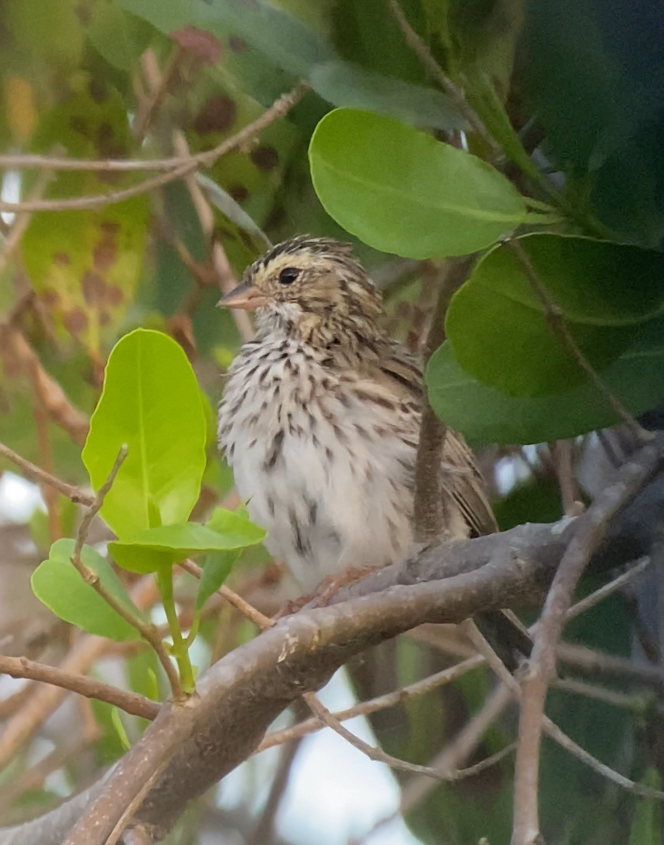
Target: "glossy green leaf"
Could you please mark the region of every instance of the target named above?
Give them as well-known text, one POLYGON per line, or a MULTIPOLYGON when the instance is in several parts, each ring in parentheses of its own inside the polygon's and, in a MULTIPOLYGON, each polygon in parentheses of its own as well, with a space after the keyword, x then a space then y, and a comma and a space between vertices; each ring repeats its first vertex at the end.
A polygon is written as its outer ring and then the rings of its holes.
POLYGON ((228 220, 249 236, 249 240, 257 254, 271 247, 271 242, 255 222, 233 198, 230 194, 206 176, 197 173, 195 178, 214 207, 218 209, 228 220))
POLYGON ((121 716, 120 712, 117 706, 113 706, 111 710, 111 720, 120 741, 125 750, 129 750, 131 747, 131 743, 127 735, 121 716))
MULTIPOLYGON (((436 413, 443 421, 461 432, 470 440, 477 443, 526 444, 570 438, 620 422, 594 384, 586 383, 556 394, 534 397, 511 397, 479 382, 461 368, 457 362, 452 345, 448 340, 431 358, 426 373, 430 401, 436 413)), ((652 322, 648 335, 628 350, 616 361, 600 373, 604 382, 634 414, 638 415, 664 401, 664 321, 652 322)))
POLYGON ((339 224, 374 248, 412 258, 467 254, 488 246, 523 222, 526 215, 525 202, 508 180, 483 161, 389 117, 347 109, 339 109, 328 114, 318 125, 312 138, 309 153, 313 183, 319 198, 328 212, 339 224))
POLYGON ((471 104, 477 112, 491 135, 498 143, 507 156, 537 183, 545 179, 523 146, 494 84, 488 74, 477 71, 463 87, 471 104))
POLYGON ((120 339, 109 357, 102 396, 92 418, 83 456, 94 489, 98 490, 108 476, 122 445, 127 444, 128 454, 104 503, 101 514, 120 538, 161 523, 165 525, 186 520, 198 497, 205 464, 206 420, 195 375, 181 347, 166 335, 153 331, 139 329, 120 339))
POLYGON ((244 547, 262 542, 266 535, 266 531, 250 521, 245 506, 240 506, 236 511, 220 508, 215 509, 205 526, 222 536, 227 545, 222 547, 227 549, 244 547))
POLYGON ((91 18, 86 28, 88 37, 93 45, 111 65, 121 71, 130 72, 140 56, 148 47, 154 32, 147 22, 128 13, 111 0, 98 0, 92 6, 91 18))
POLYGON ((117 0, 118 4, 153 24, 160 31, 171 34, 186 27, 193 26, 223 37, 230 31, 240 36, 267 56, 279 66, 298 76, 306 76, 315 63, 332 59, 329 48, 313 32, 298 20, 262 0, 247 2, 240 0, 162 0, 157 4, 150 0, 117 0))
POLYGON ((116 562, 124 568, 137 572, 152 572, 163 566, 170 566, 192 556, 205 553, 238 549, 261 542, 266 533, 247 519, 232 512, 218 509, 206 526, 192 522, 164 525, 141 531, 121 542, 110 542, 109 550, 116 562))
POLYGON ((658 248, 664 233, 664 170, 662 166, 661 141, 664 118, 661 105, 661 92, 664 79, 664 54, 654 33, 659 31, 662 10, 656 4, 644 3, 636 15, 631 0, 617 0, 611 3, 595 0, 540 0, 527 6, 523 42, 529 58, 529 71, 522 76, 525 93, 547 135, 547 155, 569 174, 577 185, 583 180, 583 202, 590 196, 599 218, 628 241, 658 248))
POLYGON ((358 65, 337 61, 314 66, 310 79, 312 86, 317 93, 336 106, 368 110, 382 114, 391 115, 404 122, 423 127, 430 127, 446 130, 467 128, 466 122, 442 92, 366 70, 358 65))
MULTIPOLYGON (((489 252, 475 267, 469 279, 453 297, 446 319, 446 333, 453 344, 458 362, 469 374, 509 395, 537 395, 559 392, 586 381, 586 375, 572 353, 547 322, 544 306, 510 245, 501 245, 489 252)), ((524 236, 519 241, 586 358, 598 369, 605 368, 644 333, 647 322, 662 312, 664 301, 664 255, 659 252, 578 237, 544 234, 524 236)))
MULTIPOLYGON (((23 259, 32 284, 45 310, 51 314, 57 327, 96 352, 116 332, 136 289, 142 267, 149 205, 147 196, 138 196, 124 202, 97 209, 73 211, 39 212, 33 216, 21 243, 23 259)), ((92 83, 88 85, 77 84, 77 89, 42 116, 32 146, 33 151, 48 152, 55 143, 63 146, 70 157, 96 159, 123 157, 128 154, 130 139, 126 105, 116 90, 92 83)), ((50 181, 45 193, 47 200, 109 192, 109 175, 101 172, 63 171, 50 181)), ((112 189, 122 189, 137 178, 132 174, 112 179, 112 189)))
MULTIPOLYGON (((629 845, 658 845, 661 841, 660 835, 661 827, 661 803, 655 799, 638 797, 634 800, 636 804, 630 832, 629 845)), ((642 780, 643 784, 653 789, 661 790, 662 786, 660 774, 656 768, 650 766, 642 780)))
POLYGON ((203 564, 201 577, 196 598, 196 609, 200 610, 211 595, 219 589, 230 573, 234 564, 240 555, 240 551, 227 551, 208 554, 203 564))
MULTIPOLYGON (((136 630, 112 609, 78 573, 71 562, 75 540, 61 539, 52 545, 48 559, 42 562, 33 573, 31 581, 34 594, 59 617, 89 633, 107 637, 117 641, 137 640, 141 638, 136 630)), ((83 563, 98 574, 101 583, 110 593, 136 615, 140 615, 119 581, 110 564, 89 546, 84 545, 81 556, 83 563)))

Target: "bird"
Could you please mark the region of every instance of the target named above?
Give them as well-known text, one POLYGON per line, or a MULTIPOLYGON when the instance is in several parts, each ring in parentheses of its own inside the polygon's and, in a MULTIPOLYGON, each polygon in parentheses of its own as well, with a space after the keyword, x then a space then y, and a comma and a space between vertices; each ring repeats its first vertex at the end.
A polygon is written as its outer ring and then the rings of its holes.
MULTIPOLYGON (((239 286, 221 299, 220 306, 256 311, 256 338, 244 344, 230 367, 218 419, 218 443, 233 471, 236 487, 253 521, 267 531, 265 546, 274 557, 284 561, 300 590, 311 592, 325 580, 352 571, 385 566, 403 560, 414 542, 415 463, 424 395, 422 373, 417 358, 384 331, 381 295, 353 253, 351 245, 330 238, 301 235, 280 243, 248 267, 239 286)), ((487 534, 498 529, 477 462, 461 434, 447 428, 440 469, 445 536, 454 539, 487 534)))

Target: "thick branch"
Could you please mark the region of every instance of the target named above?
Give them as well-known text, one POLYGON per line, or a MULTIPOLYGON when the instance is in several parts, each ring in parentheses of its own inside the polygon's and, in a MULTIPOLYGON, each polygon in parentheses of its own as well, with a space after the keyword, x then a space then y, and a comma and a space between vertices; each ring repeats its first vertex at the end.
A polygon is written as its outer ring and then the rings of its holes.
MULTIPOLYGON (((307 609, 279 621, 276 625, 223 658, 201 677, 196 694, 184 705, 165 704, 156 720, 113 772, 100 795, 78 821, 66 841, 68 845, 94 845, 105 842, 143 782, 165 765, 164 770, 133 819, 155 841, 166 834, 188 804, 255 751, 274 717, 306 691, 316 690, 353 655, 425 622, 458 622, 482 610, 512 606, 539 598, 551 580, 577 528, 591 513, 596 520, 607 503, 597 502, 584 516, 552 525, 526 525, 488 537, 428 547, 408 561, 379 571, 344 591, 346 600, 324 608, 307 609)), ((652 449, 645 449, 618 474, 618 485, 632 486, 634 472, 651 469, 654 464, 652 449)), ((60 828, 62 842, 68 828, 60 828)))

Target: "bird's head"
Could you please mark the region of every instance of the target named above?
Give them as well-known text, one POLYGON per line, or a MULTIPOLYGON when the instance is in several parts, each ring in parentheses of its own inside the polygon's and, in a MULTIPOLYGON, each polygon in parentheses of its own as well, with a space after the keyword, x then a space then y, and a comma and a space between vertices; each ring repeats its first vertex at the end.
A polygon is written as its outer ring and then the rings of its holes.
POLYGON ((258 311, 259 325, 267 331, 280 328, 305 340, 323 345, 348 334, 363 335, 372 340, 378 332, 376 322, 382 311, 380 295, 360 264, 353 256, 351 246, 332 239, 299 236, 275 246, 246 270, 241 284, 220 300, 220 306, 258 311))

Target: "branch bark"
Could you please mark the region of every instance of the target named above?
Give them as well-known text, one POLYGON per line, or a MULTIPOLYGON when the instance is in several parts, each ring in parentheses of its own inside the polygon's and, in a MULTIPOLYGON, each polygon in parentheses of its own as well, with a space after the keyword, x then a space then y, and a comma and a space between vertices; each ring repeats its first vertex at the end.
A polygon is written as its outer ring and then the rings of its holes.
MULTIPOLYGON (((428 547, 400 565, 388 567, 343 590, 329 607, 306 609, 281 621, 222 659, 201 677, 196 694, 183 705, 166 704, 138 743, 128 752, 66 838, 68 828, 51 815, 50 831, 59 826, 60 842, 66 839, 66 845, 100 845, 107 840, 143 783, 163 767, 163 771, 131 822, 154 841, 164 837, 191 801, 242 762, 257 748, 273 719, 304 692, 316 690, 351 656, 423 623, 458 622, 482 610, 505 607, 541 599, 568 547, 587 521, 602 519, 608 503, 602 499, 581 517, 549 525, 526 525, 491 536, 428 547)), ((635 474, 644 481, 660 459, 658 450, 649 445, 618 473, 614 491, 624 500, 634 490, 635 474)), ((48 845, 35 835, 30 845, 48 845)), ((0 845, 12 841, 0 832, 0 845)))

